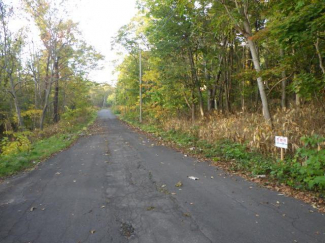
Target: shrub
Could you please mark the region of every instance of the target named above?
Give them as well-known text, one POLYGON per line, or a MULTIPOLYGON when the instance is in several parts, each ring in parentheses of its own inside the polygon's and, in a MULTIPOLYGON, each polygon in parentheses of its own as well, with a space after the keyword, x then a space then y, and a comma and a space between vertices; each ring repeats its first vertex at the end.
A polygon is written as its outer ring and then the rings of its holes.
POLYGON ((31 143, 28 137, 31 133, 31 132, 26 131, 24 132, 15 132, 17 133, 11 132, 6 132, 7 136, 3 138, 0 144, 1 146, 1 150, 3 155, 15 154, 20 152, 29 151, 31 147, 31 143))
POLYGON ((308 188, 313 189, 321 189, 319 190, 325 189, 325 150, 320 149, 319 145, 325 141, 325 138, 318 135, 309 136, 309 137, 305 136, 300 139, 304 143, 304 147, 298 149, 295 158, 295 162, 301 165, 297 179, 305 183, 308 188))

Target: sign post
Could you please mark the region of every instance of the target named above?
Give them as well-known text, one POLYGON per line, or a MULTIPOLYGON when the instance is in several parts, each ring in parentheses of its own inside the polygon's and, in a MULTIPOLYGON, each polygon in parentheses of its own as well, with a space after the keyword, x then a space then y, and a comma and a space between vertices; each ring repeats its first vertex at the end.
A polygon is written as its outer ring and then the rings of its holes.
POLYGON ((284 149, 287 149, 288 147, 288 138, 286 137, 279 136, 275 136, 275 146, 281 148, 281 161, 285 160, 284 159, 284 149))

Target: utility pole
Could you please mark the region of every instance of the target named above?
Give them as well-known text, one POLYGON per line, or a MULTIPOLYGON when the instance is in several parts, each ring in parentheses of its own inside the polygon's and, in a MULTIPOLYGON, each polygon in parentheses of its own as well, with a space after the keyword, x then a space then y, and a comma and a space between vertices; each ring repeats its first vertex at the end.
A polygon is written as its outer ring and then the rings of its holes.
POLYGON ((140 101, 139 108, 140 112, 139 117, 139 122, 142 123, 142 75, 141 58, 141 50, 139 45, 139 81, 140 85, 139 90, 140 101))
POLYGON ((102 108, 105 108, 105 103, 106 105, 105 99, 105 95, 104 95, 102 108))

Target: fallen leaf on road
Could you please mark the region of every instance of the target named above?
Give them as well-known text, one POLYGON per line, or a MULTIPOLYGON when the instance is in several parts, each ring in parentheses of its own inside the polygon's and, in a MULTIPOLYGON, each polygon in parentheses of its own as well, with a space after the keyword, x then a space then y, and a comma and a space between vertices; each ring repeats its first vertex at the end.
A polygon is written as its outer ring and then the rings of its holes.
POLYGON ((175 195, 177 194, 174 192, 170 194, 175 195))
POLYGON ((102 206, 101 207, 101 208, 105 208, 105 205, 104 205, 102 206))
POLYGON ((163 188, 166 187, 165 183, 164 185, 160 186, 163 188))
POLYGON ((59 175, 62 173, 58 172, 54 174, 59 175))
POLYGON ((150 207, 147 207, 147 211, 150 211, 156 208, 152 206, 148 206, 150 207))
POLYGON ((257 217, 259 217, 259 214, 254 215, 257 217))
POLYGON ((186 217, 190 217, 190 213, 184 213, 182 214, 186 217))
POLYGON ((188 176, 189 179, 195 180, 199 180, 199 178, 197 177, 192 176, 188 176))
POLYGON ((177 187, 182 187, 183 185, 181 181, 178 182, 174 185, 177 187))
POLYGON ((90 233, 93 234, 97 231, 94 230, 91 230, 90 233))
POLYGON ((213 175, 212 177, 211 175, 211 179, 214 179, 213 175))
POLYGON ((43 211, 46 209, 44 208, 40 209, 43 211))
POLYGON ((73 180, 74 184, 76 181, 77 180, 73 180))
POLYGON ((31 207, 30 210, 31 213, 33 211, 37 208, 35 207, 31 207))

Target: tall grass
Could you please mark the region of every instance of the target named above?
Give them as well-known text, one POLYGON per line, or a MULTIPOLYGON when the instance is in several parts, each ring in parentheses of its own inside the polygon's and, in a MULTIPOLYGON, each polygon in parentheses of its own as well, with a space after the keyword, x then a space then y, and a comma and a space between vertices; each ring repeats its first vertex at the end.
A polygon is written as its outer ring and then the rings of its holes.
MULTIPOLYGON (((242 144, 246 144, 247 148, 252 150, 256 150, 264 154, 269 154, 274 155, 278 153, 278 149, 274 146, 275 140, 275 136, 284 136, 289 138, 289 144, 287 153, 293 154, 296 150, 304 145, 301 137, 306 136, 310 136, 314 134, 325 136, 325 114, 322 109, 312 106, 307 106, 297 109, 277 110, 273 117, 273 128, 266 124, 262 115, 254 113, 223 114, 216 112, 202 119, 197 121, 193 124, 190 119, 180 118, 172 118, 161 123, 164 130, 176 130, 189 133, 195 132, 199 139, 205 140, 212 143, 216 141, 225 139, 242 144)), ((319 144, 320 148, 324 148, 324 144, 319 144)))

